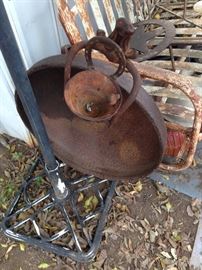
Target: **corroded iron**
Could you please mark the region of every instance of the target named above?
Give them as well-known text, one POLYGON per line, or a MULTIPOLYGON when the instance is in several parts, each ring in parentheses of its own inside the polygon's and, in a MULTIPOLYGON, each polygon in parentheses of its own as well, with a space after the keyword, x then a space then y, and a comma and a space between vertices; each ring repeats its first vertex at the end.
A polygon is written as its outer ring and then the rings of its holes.
POLYGON ((118 45, 110 39, 105 37, 95 37, 87 42, 82 42, 73 46, 68 53, 65 70, 65 87, 64 92, 65 100, 70 109, 78 116, 86 120, 97 121, 109 120, 114 116, 118 117, 128 109, 134 101, 141 86, 141 80, 139 75, 129 60, 126 61, 124 54, 118 45), (103 46, 107 46, 108 51, 104 51, 108 57, 117 55, 117 61, 119 65, 116 71, 112 75, 108 76, 94 68, 91 55, 92 49, 96 49, 100 51, 103 46), (134 82, 128 98, 123 102, 122 92, 118 84, 115 80, 123 74, 126 66, 131 74, 134 82), (74 58, 80 50, 85 48, 85 56, 88 68, 88 70, 80 72, 70 79, 72 62, 74 58))
MULTIPOLYGON (((87 121, 79 117, 70 110, 66 104, 64 98, 64 71, 66 59, 66 55, 60 55, 46 59, 38 63, 29 70, 29 77, 38 102, 40 111, 50 139, 56 156, 67 164, 84 173, 93 174, 101 178, 115 179, 117 180, 130 179, 139 176, 146 175, 159 165, 163 155, 166 139, 166 131, 163 119, 159 111, 152 98, 147 94, 143 88, 140 88, 135 99, 131 103, 126 110, 120 111, 115 115, 115 121, 87 121)), ((117 80, 122 92, 123 100, 123 105, 128 100, 131 87, 136 81, 134 76, 134 81, 128 73, 124 72, 117 80)), ((71 71, 71 77, 86 69, 85 59, 82 55, 78 55, 74 59, 71 71)), ((98 60, 93 60, 95 66, 102 72, 106 74, 112 74, 114 71, 114 65, 98 60)), ((30 125, 26 118, 21 104, 17 96, 17 104, 18 110, 26 126, 30 129, 30 125)), ((139 76, 134 65, 128 61, 127 68, 132 69, 135 75, 139 76)))
MULTIPOLYGON (((193 161, 197 145, 199 140, 201 140, 201 136, 202 110, 202 106, 200 98, 196 93, 191 82, 187 78, 183 76, 170 71, 147 65, 143 64, 133 63, 136 66, 141 76, 145 78, 149 78, 163 82, 171 85, 175 88, 177 88, 180 90, 189 98, 193 105, 194 109, 194 115, 193 124, 192 128, 187 129, 182 127, 182 126, 171 123, 166 123, 168 130, 182 132, 186 135, 186 139, 183 143, 187 144, 186 145, 183 151, 183 144, 179 147, 181 152, 179 157, 184 157, 180 161, 174 164, 170 164, 162 163, 160 164, 159 168, 163 170, 174 171, 178 171, 186 169, 190 167, 193 161), (186 153, 186 156, 182 156, 186 153)), ((184 112, 183 116, 186 118, 186 113, 184 112)))
POLYGON ((152 20, 148 20, 133 24, 135 25, 133 26, 137 28, 136 29, 133 36, 132 37, 131 42, 131 46, 139 53, 134 55, 130 55, 129 57, 134 59, 135 61, 139 62, 143 61, 147 59, 150 59, 156 56, 170 45, 175 35, 175 28, 173 24, 168 21, 151 19, 152 20), (156 46, 152 47, 148 45, 149 42, 154 39, 160 35, 164 35, 163 40, 156 46))
MULTIPOLYGON (((111 39, 115 42, 121 47, 127 58, 133 59, 138 62, 140 62, 152 58, 168 47, 172 41, 175 35, 175 28, 173 24, 167 21, 163 20, 155 20, 153 19, 139 22, 134 24, 130 23, 127 19, 123 18, 117 19, 115 28, 109 36, 110 40, 111 39), (155 46, 151 46, 147 44, 157 37, 164 34, 163 40, 162 40, 155 46)), ((105 36, 105 32, 102 30, 98 30, 97 33, 98 36, 103 35, 105 36)))

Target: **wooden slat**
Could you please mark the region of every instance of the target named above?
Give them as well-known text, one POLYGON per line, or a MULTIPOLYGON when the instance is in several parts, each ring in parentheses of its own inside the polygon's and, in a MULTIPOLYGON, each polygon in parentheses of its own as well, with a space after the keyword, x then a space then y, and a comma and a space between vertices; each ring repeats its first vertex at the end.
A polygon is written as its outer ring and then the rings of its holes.
POLYGON ((116 22, 115 16, 113 10, 112 5, 110 0, 103 0, 103 2, 107 16, 111 29, 112 30, 114 29, 116 22))
MULTIPOLYGON (((175 16, 183 16, 183 12, 184 13, 182 10, 178 11, 175 10, 174 12, 176 15, 168 13, 168 12, 161 13, 161 19, 173 19, 177 17, 175 16)), ((187 10, 186 13, 187 19, 191 17, 195 17, 197 14, 192 10, 187 10)), ((170 10, 170 7, 167 8, 170 10)))
POLYGON ((202 37, 202 29, 201 29, 197 27, 193 28, 193 27, 191 28, 176 28, 176 34, 179 35, 183 35, 181 34, 188 35, 201 35, 202 37))
POLYGON ((125 14, 124 13, 122 4, 121 0, 114 0, 114 4, 116 8, 117 14, 118 12, 118 17, 125 17, 125 14))
POLYGON ((100 8, 98 2, 98 0, 89 0, 90 4, 94 14, 95 19, 99 29, 101 29, 105 31, 107 35, 108 34, 109 34, 107 30, 104 22, 103 17, 101 13, 100 8))
POLYGON ((83 24, 83 26, 85 30, 87 38, 89 39, 95 35, 94 30, 93 32, 93 28, 91 24, 89 15, 86 8, 86 2, 88 1, 84 0, 75 0, 75 3, 77 8, 80 15, 81 20, 83 24))
POLYGON ((81 41, 81 37, 78 29, 76 25, 75 18, 75 13, 71 11, 68 5, 65 0, 57 0, 57 5, 59 12, 59 18, 62 24, 68 38, 71 44, 81 41))
POLYGON ((195 87, 198 86, 200 86, 198 87, 202 86, 202 78, 200 77, 186 76, 186 78, 190 80, 195 87))
MULTIPOLYGON (((195 71, 196 72, 201 72, 202 74, 202 64, 196 63, 183 62, 175 61, 175 65, 176 69, 191 70, 195 71)), ((167 69, 172 70, 172 63, 169 61, 158 60, 154 60, 152 61, 148 61, 144 62, 150 65, 153 65, 158 66, 158 67, 167 69)))
POLYGON ((158 107, 164 115, 165 114, 175 116, 186 119, 187 120, 193 120, 194 114, 194 109, 188 108, 181 105, 179 105, 171 103, 164 103, 156 102, 156 103, 158 107))
MULTIPOLYGON (((186 25, 190 25, 190 23, 185 21, 182 19, 173 19, 169 20, 169 22, 179 25, 181 24, 186 25)), ((199 19, 191 19, 192 22, 199 25, 202 25, 202 18, 197 18, 199 19)))
MULTIPOLYGON (((182 9, 184 7, 184 3, 182 1, 181 5, 180 3, 175 3, 169 4, 169 9, 171 10, 182 9)), ((193 8, 194 3, 197 3, 195 2, 188 2, 187 4, 187 8, 193 8)), ((167 7, 168 7, 168 3, 161 3, 162 6, 167 7)))
POLYGON ((150 94, 156 96, 166 97, 171 98, 185 100, 189 99, 183 94, 182 93, 179 89, 174 88, 168 89, 168 87, 153 86, 145 85, 144 84, 144 89, 150 94))
MULTIPOLYGON (((173 49, 173 55, 179 57, 185 57, 189 58, 202 59, 202 51, 189 49, 173 49)), ((160 56, 170 56, 170 53, 168 49, 165 50, 158 55, 160 56)))
POLYGON ((134 15, 135 8, 133 4, 133 1, 129 0, 125 0, 126 5, 128 14, 129 16, 130 22, 134 23, 135 21, 135 13, 134 15))
MULTIPOLYGON (((199 37, 176 37, 173 39, 171 44, 174 45, 182 44, 187 45, 197 45, 202 44, 202 38, 201 36, 199 37)), ((163 38, 162 37, 158 37, 154 39, 149 42, 151 46, 155 46, 159 44, 159 43, 163 41, 163 38)))

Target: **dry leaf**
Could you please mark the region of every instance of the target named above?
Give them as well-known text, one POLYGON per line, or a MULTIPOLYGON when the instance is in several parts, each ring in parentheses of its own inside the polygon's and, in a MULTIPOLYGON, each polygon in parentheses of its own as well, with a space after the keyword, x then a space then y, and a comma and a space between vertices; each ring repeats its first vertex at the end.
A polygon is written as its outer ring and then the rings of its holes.
POLYGON ((11 153, 15 151, 16 147, 14 143, 12 146, 11 144, 10 151, 11 153))
POLYGON ((83 193, 81 192, 80 191, 78 198, 77 202, 78 201, 79 202, 83 201, 84 197, 83 193))
POLYGON ((170 202, 167 202, 166 205, 167 212, 170 212, 172 208, 172 206, 170 202))
POLYGON ((17 246, 16 244, 12 244, 11 247, 10 245, 5 254, 5 259, 7 260, 8 259, 8 255, 11 251, 13 248, 17 246))
POLYGON ((158 233, 153 231, 154 230, 150 230, 149 233, 150 242, 154 243, 157 235, 158 235, 158 233))
POLYGON ((190 251, 191 253, 192 249, 191 245, 187 245, 187 249, 189 253, 190 251))
POLYGON ((100 254, 97 256, 96 261, 97 262, 93 263, 93 266, 97 268, 98 269, 102 269, 102 267, 107 257, 107 252, 104 248, 103 250, 101 250, 100 254))
POLYGON ((137 192, 141 192, 143 187, 141 181, 138 181, 135 185, 135 189, 137 192))
POLYGON ((192 210, 190 205, 188 205, 187 208, 187 212, 188 216, 193 217, 194 215, 193 211, 192 210))
POLYGON ((161 175, 165 180, 169 180, 170 179, 169 176, 165 175, 161 175))
POLYGON ((169 188, 164 185, 160 183, 155 183, 155 185, 159 192, 164 194, 168 196, 168 194, 169 196, 171 192, 169 188))
POLYGON ((161 255, 163 255, 165 258, 170 259, 172 258, 170 254, 168 252, 163 251, 162 250, 161 255))
POLYGON ((177 260, 176 249, 175 248, 171 248, 171 253, 174 259, 177 260))
POLYGON ((44 262, 38 265, 38 269, 47 269, 50 265, 47 263, 44 262))
POLYGON ((85 210, 87 213, 91 211, 95 210, 95 209, 97 206, 99 202, 96 196, 94 195, 92 196, 91 196, 85 200, 87 201, 84 202, 84 206, 85 210))
POLYGON ((8 244, 0 244, 2 248, 7 248, 8 246, 8 244))
POLYGON ((10 178, 11 177, 10 173, 6 170, 5 169, 4 173, 7 178, 10 178))
POLYGON ((22 243, 19 244, 20 248, 21 251, 25 251, 25 245, 22 243))

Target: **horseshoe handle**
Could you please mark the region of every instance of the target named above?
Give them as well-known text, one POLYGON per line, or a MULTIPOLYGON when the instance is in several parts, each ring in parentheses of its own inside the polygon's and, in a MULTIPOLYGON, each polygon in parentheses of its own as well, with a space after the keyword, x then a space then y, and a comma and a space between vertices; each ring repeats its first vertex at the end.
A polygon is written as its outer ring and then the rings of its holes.
MULTIPOLYGON (((88 41, 89 42, 83 41, 78 43, 72 46, 70 50, 67 55, 66 61, 65 72, 65 79, 64 81, 66 86, 66 82, 67 83, 71 76, 71 69, 72 63, 74 58, 80 50, 85 49, 85 55, 87 64, 89 69, 94 69, 94 67, 92 61, 91 53, 94 48, 95 48, 100 51, 100 47, 102 51, 102 49, 100 45, 106 45, 110 47, 110 48, 114 48, 114 53, 118 54, 118 57, 120 60, 118 68, 116 72, 109 77, 113 80, 119 77, 124 72, 125 68, 126 67, 132 76, 133 80, 133 85, 130 93, 128 97, 124 103, 122 105, 117 113, 114 117, 114 120, 118 118, 122 114, 130 107, 135 100, 139 90, 141 87, 142 81, 140 76, 137 70, 131 61, 129 60, 126 61, 123 53, 119 46, 113 41, 111 39, 104 37, 95 37, 88 41), (99 44, 99 47, 98 49, 97 44, 99 44)), ((105 50, 106 52, 106 48, 105 46, 105 50)))
POLYGON ((103 36, 96 36, 89 40, 85 48, 85 56, 88 68, 89 69, 95 69, 93 65, 92 56, 92 50, 95 49, 106 55, 107 59, 116 59, 116 61, 119 65, 117 71, 113 74, 109 76, 113 79, 114 79, 118 78, 125 70, 126 65, 126 61, 125 56, 122 50, 117 43, 116 43, 112 40, 103 36))

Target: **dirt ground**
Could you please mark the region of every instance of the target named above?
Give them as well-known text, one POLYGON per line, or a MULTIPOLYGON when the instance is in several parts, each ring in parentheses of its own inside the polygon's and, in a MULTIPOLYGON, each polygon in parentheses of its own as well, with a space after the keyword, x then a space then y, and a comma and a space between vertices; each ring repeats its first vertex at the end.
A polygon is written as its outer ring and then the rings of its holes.
MULTIPOLYGON (((104 230, 102 242, 98 253, 95 259, 91 263, 85 264, 75 263, 69 259, 60 257, 42 250, 38 248, 10 240, 1 233, 0 238, 0 270, 25 270, 48 269, 56 270, 75 269, 94 270, 98 269, 125 270, 133 269, 140 270, 159 270, 163 269, 168 270, 185 270, 190 269, 188 265, 192 250, 201 206, 199 200, 193 200, 186 196, 170 190, 162 185, 153 183, 148 179, 140 179, 134 183, 130 182, 125 184, 121 183, 116 187, 116 194, 113 199, 113 204, 109 214, 107 223, 104 230)), ((30 149, 23 143, 17 140, 10 138, 0 139, 4 146, 0 145, 0 215, 2 219, 10 201, 22 180, 22 176, 36 155, 36 150, 30 149)))

